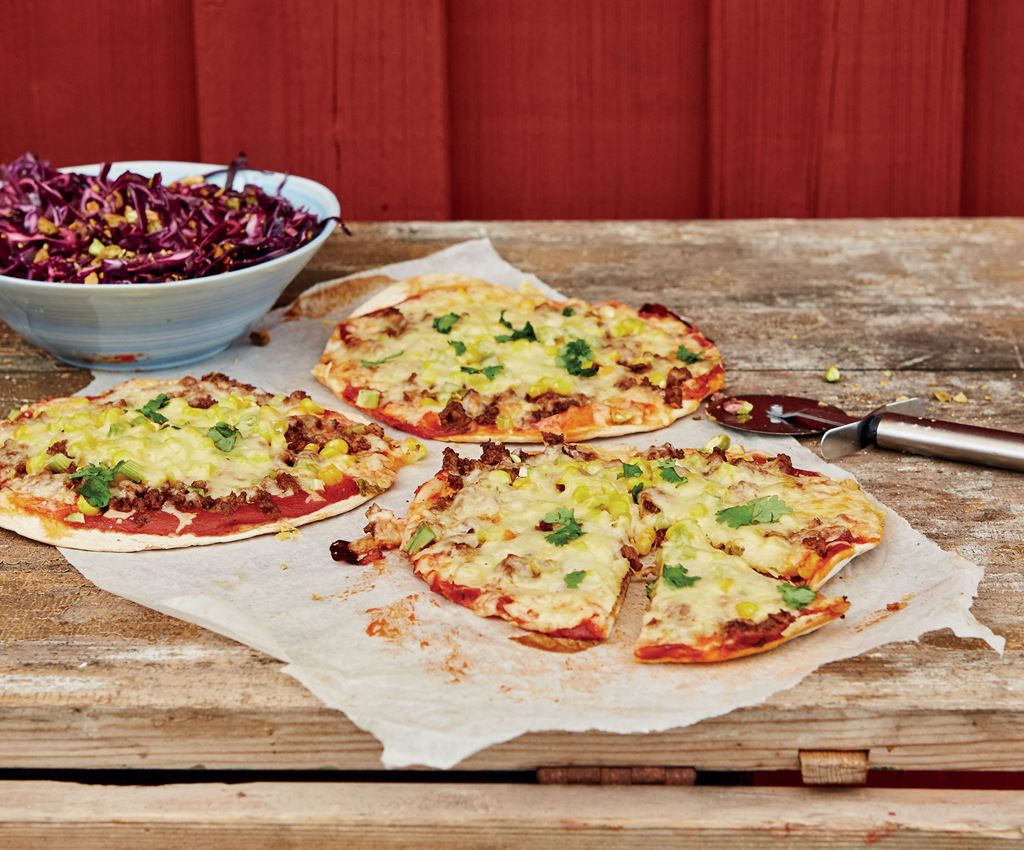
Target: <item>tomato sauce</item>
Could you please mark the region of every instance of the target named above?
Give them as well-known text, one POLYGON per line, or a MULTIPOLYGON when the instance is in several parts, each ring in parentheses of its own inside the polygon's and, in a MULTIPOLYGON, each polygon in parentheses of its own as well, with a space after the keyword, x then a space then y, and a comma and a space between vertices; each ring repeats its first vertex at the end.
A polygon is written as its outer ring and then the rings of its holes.
MULTIPOLYGON (((271 497, 278 510, 278 514, 268 515, 254 505, 243 505, 231 513, 203 510, 194 514, 191 522, 180 529, 182 533, 200 536, 228 536, 243 527, 258 525, 281 519, 297 518, 316 511, 331 503, 342 501, 359 493, 355 479, 348 477, 319 493, 323 500, 307 501, 309 494, 303 493, 271 497)), ((138 511, 127 517, 110 518, 103 514, 85 517, 85 523, 73 524, 78 527, 109 532, 171 536, 178 533, 179 519, 174 514, 161 510, 138 511)))

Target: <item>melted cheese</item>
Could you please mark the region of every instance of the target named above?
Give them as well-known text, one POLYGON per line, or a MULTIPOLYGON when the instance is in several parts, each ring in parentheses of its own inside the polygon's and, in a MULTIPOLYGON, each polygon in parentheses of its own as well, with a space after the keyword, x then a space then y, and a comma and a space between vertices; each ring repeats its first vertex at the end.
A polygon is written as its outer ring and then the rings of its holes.
POLYGON ((502 398, 500 430, 510 430, 516 425, 529 424, 530 405, 523 400, 550 392, 565 396, 581 393, 600 404, 595 413, 599 424, 619 424, 630 421, 637 405, 665 406, 662 391, 671 368, 685 366, 694 377, 707 374, 721 362, 719 352, 699 334, 672 318, 640 318, 634 309, 618 304, 591 306, 579 301, 553 302, 535 294, 475 282, 469 287, 437 287, 399 304, 403 326, 396 335, 386 320, 373 314, 344 321, 347 343, 332 355, 331 378, 352 386, 373 388, 381 393, 379 407, 406 421, 416 422, 428 411, 441 410, 451 398, 462 399, 475 392, 480 398, 478 408, 504 393, 516 397, 502 398), (581 366, 599 368, 594 376, 572 375, 558 358, 565 345, 578 340, 586 343, 592 354, 581 366), (528 324, 534 329, 536 341, 521 339, 498 342, 528 324), (435 319, 451 314, 459 317, 446 334, 432 327, 435 319), (702 357, 689 365, 678 358, 680 345, 702 357), (628 376, 641 384, 624 390, 615 385, 628 376), (625 365, 643 363, 647 368, 643 374, 632 373, 625 365), (489 367, 501 367, 490 377, 479 371, 489 367), (413 400, 408 397, 411 386, 421 391, 413 400), (567 304, 573 312, 569 317, 562 313, 567 304), (642 384, 645 375, 654 386, 642 384))
POLYGON ((781 588, 786 583, 760 575, 742 558, 722 552, 707 543, 699 527, 693 521, 685 520, 670 529, 664 546, 658 553, 659 568, 663 571, 665 565, 682 566, 687 572, 687 579, 697 579, 691 584, 676 588, 661 572, 654 587, 650 606, 644 617, 644 627, 639 641, 641 645, 682 644, 695 647, 706 637, 716 635, 729 621, 738 620, 761 623, 774 613, 793 610, 784 605, 781 588))
POLYGON ((65 476, 46 471, 51 445, 65 441, 64 453, 80 470, 89 465, 115 466, 120 461, 132 461, 144 486, 159 487, 165 483, 205 481, 204 493, 216 499, 262 486, 274 493, 280 492, 273 478, 282 471, 293 475, 305 491, 315 493, 344 475, 389 485, 388 452, 393 450, 388 441, 368 434, 372 452, 323 456, 313 447, 300 452, 292 464, 285 437, 290 417, 322 412, 311 400, 261 394, 204 382, 196 386, 216 401, 208 408, 191 407, 183 396, 173 397, 155 412, 168 421, 159 424, 138 411, 161 393, 170 395, 186 388, 182 382, 129 381, 94 401, 81 397, 59 399, 36 406, 31 418, 0 422, 0 443, 12 468, 19 460, 27 464, 29 474, 11 476, 4 486, 53 501, 72 503, 78 495, 64 484, 65 476), (221 423, 237 430, 237 437, 230 451, 220 449, 208 432, 221 423))
POLYGON ((438 538, 459 548, 455 558, 432 547, 412 556, 418 572, 435 571, 443 581, 487 591, 487 599, 512 597, 502 613, 525 627, 547 632, 572 628, 591 618, 607 631, 630 564, 619 552, 628 541, 636 509, 623 516, 616 505, 608 505, 599 497, 572 509, 583 534, 559 547, 546 539, 552 532, 537 529, 546 516, 567 504, 557 485, 566 480, 581 488, 592 479, 597 490, 606 483, 603 466, 594 474, 559 453, 548 452, 548 464, 529 458, 512 487, 505 472, 478 472, 469 477, 448 510, 433 520, 438 538), (574 588, 572 574, 584 573, 574 588))
POLYGON ((740 619, 757 625, 781 610, 799 616, 800 609, 787 606, 782 591, 814 559, 802 543, 802 534, 821 529, 849 530, 871 542, 881 538, 881 515, 852 482, 836 482, 821 476, 795 476, 782 471, 777 464, 757 464, 734 452, 726 463, 716 455, 689 449, 682 458, 651 459, 608 449, 593 459, 573 459, 554 447, 524 457, 515 478, 503 471, 477 469, 468 474, 446 510, 433 511, 431 505, 443 486, 437 481, 422 489, 410 509, 405 543, 423 521, 429 524, 437 540, 411 556, 418 574, 484 591, 473 607, 481 614, 503 616, 526 628, 544 632, 569 629, 593 618, 610 631, 622 584, 631 568, 621 549, 630 545, 643 554, 651 551, 658 529, 664 530, 664 542, 655 553, 658 572, 639 645, 680 644, 692 646, 719 634, 728 622, 740 619), (791 511, 774 522, 732 528, 716 519, 717 512, 768 495, 778 495, 791 511), (554 546, 540 522, 559 509, 571 509, 584 534, 563 546, 554 546), (675 585, 662 574, 665 565, 687 571, 675 585), (574 589, 565 579, 581 570, 585 574, 574 589))

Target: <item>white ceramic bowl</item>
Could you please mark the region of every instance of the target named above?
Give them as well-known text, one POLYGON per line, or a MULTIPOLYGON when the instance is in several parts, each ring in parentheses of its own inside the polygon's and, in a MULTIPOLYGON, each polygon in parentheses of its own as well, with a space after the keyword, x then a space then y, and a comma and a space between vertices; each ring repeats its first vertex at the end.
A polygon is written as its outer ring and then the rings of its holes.
MULTIPOLYGON (((0 317, 25 338, 70 364, 95 369, 161 369, 199 361, 218 353, 259 321, 294 277, 302 270, 335 228, 330 221, 314 239, 289 254, 253 266, 208 277, 162 283, 92 285, 31 281, 0 274, 0 317)), ((301 177, 289 176, 280 193, 289 201, 321 218, 340 215, 338 200, 326 186, 301 177)), ((114 177, 128 170, 147 176, 160 172, 166 182, 213 171, 224 166, 172 161, 115 162, 110 173, 114 177)), ((286 175, 249 170, 239 171, 234 186, 252 183, 273 194, 286 175)), ((100 164, 64 169, 81 173, 99 174, 100 164)), ((210 181, 223 184, 223 173, 210 181)))

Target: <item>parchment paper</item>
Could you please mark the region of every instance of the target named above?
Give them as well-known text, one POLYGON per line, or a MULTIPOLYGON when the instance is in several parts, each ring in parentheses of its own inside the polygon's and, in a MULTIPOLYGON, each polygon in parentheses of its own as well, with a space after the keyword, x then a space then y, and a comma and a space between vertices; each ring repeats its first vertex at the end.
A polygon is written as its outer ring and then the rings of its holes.
MULTIPOLYGON (((885 541, 879 548, 855 560, 827 586, 828 593, 848 596, 852 604, 846 618, 767 654, 716 665, 640 665, 630 655, 643 605, 643 589, 633 588, 612 639, 606 645, 570 656, 530 649, 508 639, 518 632, 500 620, 485 620, 437 596, 395 560, 367 568, 334 563, 328 553, 330 541, 359 537, 366 507, 302 528, 299 537, 284 541, 271 536, 192 549, 120 554, 60 550, 85 577, 105 590, 243 642, 288 663, 283 670, 382 742, 384 766, 452 767, 475 752, 530 731, 595 729, 622 733, 666 730, 755 704, 795 684, 823 664, 948 626, 959 636, 981 638, 1000 652, 1004 642, 969 613, 983 568, 943 551, 887 508, 885 541), (888 612, 886 604, 903 602, 905 609, 888 612)), ((346 409, 309 374, 332 328, 329 319, 284 320, 281 310, 266 319, 273 340, 263 349, 241 340, 221 356, 190 369, 194 375, 216 370, 274 391, 308 390, 320 403, 346 409)), ((498 284, 541 283, 504 262, 485 238, 460 244, 422 259, 359 274, 401 278, 436 271, 463 272, 498 284)), ((402 471, 394 488, 376 501, 403 515, 414 488, 438 469, 443 443, 431 442, 427 459, 402 471)), ((684 420, 663 431, 607 441, 642 446, 669 441, 678 446, 700 446, 721 429, 706 421, 684 420)), ((796 465, 850 477, 790 438, 742 436, 746 447, 790 454, 796 465)), ((102 373, 85 391, 102 390, 130 376, 102 373)), ((461 453, 476 457, 477 447, 456 447, 461 453)))

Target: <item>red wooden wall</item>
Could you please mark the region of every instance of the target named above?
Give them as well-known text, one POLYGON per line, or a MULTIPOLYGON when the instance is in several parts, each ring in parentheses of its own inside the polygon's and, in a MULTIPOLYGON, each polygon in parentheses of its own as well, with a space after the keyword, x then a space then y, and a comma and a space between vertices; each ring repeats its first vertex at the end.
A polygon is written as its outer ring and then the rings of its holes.
POLYGON ((309 175, 332 186, 353 219, 831 216, 1024 214, 1024 0, 209 0, 0 0, 0 159, 32 149, 61 165, 120 158, 171 158, 223 162, 243 148, 257 165, 309 175))

